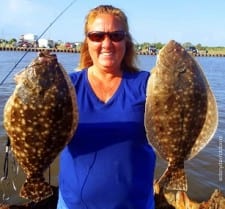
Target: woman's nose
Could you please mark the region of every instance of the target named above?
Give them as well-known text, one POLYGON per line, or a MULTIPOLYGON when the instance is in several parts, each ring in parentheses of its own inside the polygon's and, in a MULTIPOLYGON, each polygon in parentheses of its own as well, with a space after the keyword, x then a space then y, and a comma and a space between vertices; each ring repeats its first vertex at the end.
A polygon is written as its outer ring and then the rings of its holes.
POLYGON ((109 36, 107 34, 106 36, 105 34, 104 39, 102 42, 103 45, 111 45, 112 43, 112 42, 109 36))

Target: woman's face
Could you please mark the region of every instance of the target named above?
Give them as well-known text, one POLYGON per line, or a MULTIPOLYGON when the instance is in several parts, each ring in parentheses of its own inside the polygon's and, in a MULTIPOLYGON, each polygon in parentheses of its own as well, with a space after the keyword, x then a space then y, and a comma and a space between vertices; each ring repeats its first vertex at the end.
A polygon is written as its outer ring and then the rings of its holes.
MULTIPOLYGON (((104 36, 103 40, 99 41, 94 41, 87 37, 87 41, 89 53, 92 59, 94 67, 108 71, 115 71, 120 70, 121 62, 124 56, 126 48, 126 37, 120 41, 116 42, 117 41, 111 41, 108 35, 104 35, 104 36)), ((108 14, 99 14, 95 19, 89 26, 88 28, 88 32, 92 32, 96 31, 105 32, 124 31, 122 24, 117 18, 112 15, 108 14)))

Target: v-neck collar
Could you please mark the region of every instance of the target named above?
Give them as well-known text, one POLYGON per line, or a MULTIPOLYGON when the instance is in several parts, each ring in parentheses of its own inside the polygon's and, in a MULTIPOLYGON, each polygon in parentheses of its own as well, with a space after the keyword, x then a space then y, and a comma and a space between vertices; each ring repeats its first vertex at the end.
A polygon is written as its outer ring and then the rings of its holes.
POLYGON ((101 100, 99 98, 95 93, 92 88, 88 79, 88 69, 85 69, 85 81, 87 84, 88 89, 93 99, 95 99, 95 102, 96 100, 99 104, 106 105, 110 104, 115 99, 119 93, 121 88, 122 88, 124 77, 124 73, 123 73, 121 81, 117 89, 107 102, 104 102, 101 100))

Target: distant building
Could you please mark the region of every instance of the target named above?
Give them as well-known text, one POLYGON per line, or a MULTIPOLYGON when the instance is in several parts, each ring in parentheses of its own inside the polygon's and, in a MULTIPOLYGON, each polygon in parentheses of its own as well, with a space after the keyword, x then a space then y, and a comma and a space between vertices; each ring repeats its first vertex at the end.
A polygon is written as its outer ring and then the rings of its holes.
POLYGON ((38 40, 38 47, 43 48, 54 48, 55 44, 53 40, 51 40, 42 38, 38 40))
POLYGON ((16 45, 16 46, 21 47, 36 47, 37 43, 38 36, 31 33, 26 33, 28 34, 21 35, 19 40, 16 45))
POLYGON ((21 36, 22 38, 22 40, 32 43, 34 43, 38 38, 38 36, 31 33, 27 33, 29 34, 25 34, 21 36))
POLYGON ((75 48, 78 52, 79 51, 81 50, 82 42, 76 42, 73 44, 75 44, 75 48))

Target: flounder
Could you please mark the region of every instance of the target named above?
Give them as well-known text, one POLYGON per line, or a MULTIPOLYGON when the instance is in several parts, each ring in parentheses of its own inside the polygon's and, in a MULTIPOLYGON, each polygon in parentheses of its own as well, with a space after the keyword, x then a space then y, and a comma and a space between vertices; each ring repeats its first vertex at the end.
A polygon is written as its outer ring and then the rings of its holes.
POLYGON ((15 76, 16 86, 13 93, 9 98, 4 108, 4 127, 10 139, 12 151, 16 159, 26 175, 26 179, 20 191, 20 196, 33 201, 38 202, 52 195, 53 194, 51 186, 44 179, 43 173, 53 161, 59 153, 71 139, 76 130, 78 119, 78 113, 75 90, 69 77, 64 69, 58 62, 56 56, 46 52, 41 52, 38 57, 33 60, 24 70, 15 76))
POLYGON ((168 162, 168 166, 165 172, 159 179, 157 183, 166 189, 173 190, 187 191, 187 180, 184 169, 184 161, 192 158, 201 150, 205 147, 212 138, 217 128, 218 120, 218 112, 216 100, 211 90, 208 82, 200 66, 192 56, 178 43, 171 39, 160 51, 157 58, 156 65, 152 70, 147 86, 147 94, 145 112, 145 126, 148 140, 153 146, 162 158, 168 162))

